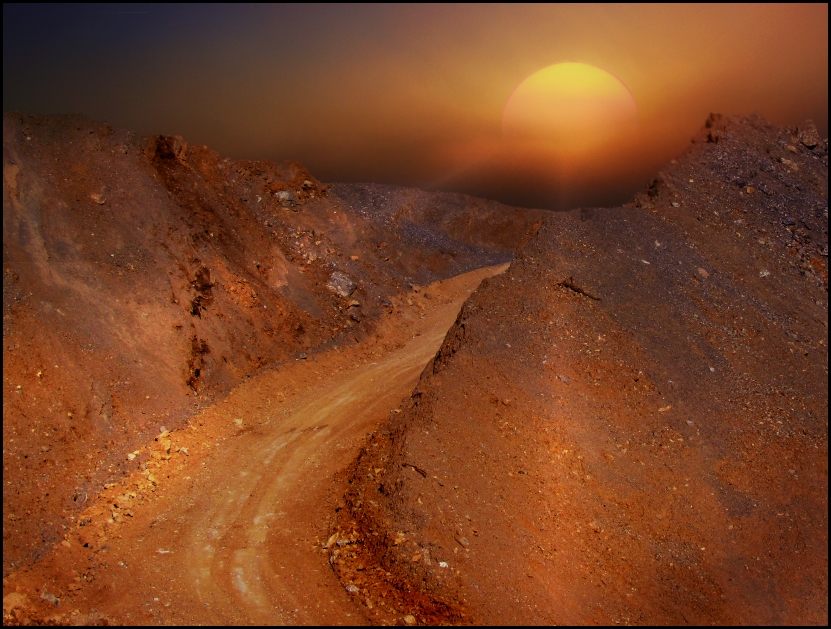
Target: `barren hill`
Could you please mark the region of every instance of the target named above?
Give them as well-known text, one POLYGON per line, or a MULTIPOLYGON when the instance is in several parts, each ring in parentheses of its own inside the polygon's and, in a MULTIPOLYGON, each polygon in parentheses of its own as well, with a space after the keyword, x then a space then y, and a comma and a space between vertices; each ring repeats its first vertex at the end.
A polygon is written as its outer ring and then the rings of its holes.
POLYGON ((3 173, 4 453, 4 576, 48 552, 61 540, 71 521, 103 487, 144 463, 126 456, 164 427, 173 429, 260 369, 370 337, 380 316, 412 284, 422 284, 509 260, 544 214, 467 197, 387 188, 383 194, 401 197, 383 215, 366 211, 353 203, 355 186, 338 186, 334 195, 299 164, 224 160, 204 146, 190 146, 178 136, 143 138, 79 116, 33 117, 7 113, 4 117, 3 173), (429 206, 449 223, 433 223, 403 206, 409 198, 429 206))
POLYGON ((381 605, 387 621, 407 615, 413 623, 449 621, 494 624, 731 624, 828 623, 828 597, 827 144, 810 124, 798 129, 777 128, 758 117, 728 118, 713 115, 691 146, 627 206, 551 215, 505 274, 486 280, 465 305, 403 410, 375 433, 353 469, 345 509, 335 525, 331 560, 344 584, 364 606, 381 605))
POLYGON ((5 115, 4 126, 4 621, 88 624, 742 623, 827 623, 827 184, 828 146, 812 125, 780 129, 757 117, 711 117, 691 146, 630 203, 620 208, 585 208, 562 214, 517 209, 470 197, 369 184, 321 184, 299 164, 231 161, 175 137, 140 138, 82 118, 5 115))

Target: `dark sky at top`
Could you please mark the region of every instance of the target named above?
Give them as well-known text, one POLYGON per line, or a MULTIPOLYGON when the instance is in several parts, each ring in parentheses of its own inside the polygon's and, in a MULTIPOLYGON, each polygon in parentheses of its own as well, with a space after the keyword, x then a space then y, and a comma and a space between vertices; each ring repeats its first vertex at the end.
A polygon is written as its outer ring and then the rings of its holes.
POLYGON ((812 117, 826 136, 828 120, 828 5, 457 5, 3 5, 3 110, 42 114, 78 112, 142 134, 175 134, 236 159, 298 159, 323 181, 373 181, 465 192, 522 205, 554 207, 622 202, 667 160, 680 153, 711 111, 727 114, 759 112, 773 123, 793 125, 812 117), (615 75, 629 88, 638 106, 639 144, 620 156, 611 151, 603 165, 582 174, 581 184, 543 164, 524 161, 504 152, 501 136, 502 108, 516 86, 535 71, 566 60, 590 64, 615 75))

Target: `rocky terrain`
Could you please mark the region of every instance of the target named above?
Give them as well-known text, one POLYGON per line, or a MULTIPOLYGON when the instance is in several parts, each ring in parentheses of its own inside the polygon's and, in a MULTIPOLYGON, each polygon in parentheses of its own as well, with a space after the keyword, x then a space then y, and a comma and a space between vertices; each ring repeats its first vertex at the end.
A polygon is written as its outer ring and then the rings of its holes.
POLYGON ((463 196, 374 186, 324 186, 297 163, 236 162, 176 137, 143 138, 79 116, 30 117, 7 113, 4 117, 3 210, 4 575, 42 556, 59 542, 72 519, 103 486, 145 463, 125 456, 164 428, 173 429, 263 367, 370 337, 380 314, 392 306, 390 298, 421 284, 509 260, 545 214, 463 196))
POLYGON ((172 137, 141 138, 80 118, 4 115, 4 618, 5 622, 267 624, 600 623, 604 624, 827 623, 827 144, 812 125, 780 129, 757 117, 711 117, 690 146, 626 206, 549 214, 456 195, 372 185, 322 184, 297 163, 236 162, 172 137))
POLYGON ((770 126, 761 119, 712 116, 691 146, 626 207, 578 210, 549 218, 506 273, 486 281, 468 301, 403 410, 373 435, 353 470, 345 510, 332 531, 348 542, 333 551, 333 563, 343 582, 362 588, 359 600, 403 599, 394 613, 416 622, 470 622, 490 624, 826 624, 828 619, 827 174, 827 145, 810 125, 792 130, 770 126))

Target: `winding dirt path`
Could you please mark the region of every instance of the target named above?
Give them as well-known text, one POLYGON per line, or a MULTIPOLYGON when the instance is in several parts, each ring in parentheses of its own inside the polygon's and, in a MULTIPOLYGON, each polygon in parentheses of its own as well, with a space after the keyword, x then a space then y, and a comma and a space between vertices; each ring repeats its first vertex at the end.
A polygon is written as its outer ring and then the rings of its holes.
POLYGON ((224 400, 194 417, 187 428, 164 435, 137 454, 145 469, 106 490, 52 554, 38 564, 7 579, 42 619, 53 613, 57 621, 90 622, 102 617, 114 623, 279 624, 366 624, 330 568, 324 546, 330 521, 344 493, 342 477, 373 429, 411 392, 422 369, 436 352, 464 301, 485 277, 504 271, 507 265, 482 269, 419 289, 397 301, 394 311, 380 323, 377 335, 359 345, 331 351, 268 371, 239 386, 224 400), (50 594, 60 602, 50 610, 50 594))

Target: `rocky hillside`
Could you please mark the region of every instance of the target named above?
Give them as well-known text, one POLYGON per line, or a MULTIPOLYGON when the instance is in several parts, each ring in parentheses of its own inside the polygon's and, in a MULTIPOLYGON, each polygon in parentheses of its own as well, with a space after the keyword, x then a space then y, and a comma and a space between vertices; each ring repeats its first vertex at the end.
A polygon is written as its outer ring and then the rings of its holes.
POLYGON ((142 463, 127 455, 162 426, 172 428, 258 370, 283 361, 311 356, 316 349, 353 342, 371 333, 381 311, 392 308, 400 290, 508 259, 538 225, 545 212, 517 209, 459 195, 437 195, 387 187, 377 194, 358 186, 327 187, 297 163, 232 161, 177 137, 143 137, 77 116, 33 117, 7 113, 4 117, 3 172, 3 304, 4 574, 37 558, 59 541, 69 520, 99 488, 142 463), (372 213, 357 205, 356 199, 385 199, 385 214, 372 213))
POLYGON ((713 116, 691 146, 626 207, 585 209, 549 217, 507 272, 484 283, 468 301, 412 396, 373 437, 356 464, 331 560, 348 590, 375 600, 396 598, 413 622, 459 621, 492 624, 826 624, 828 620, 828 264, 828 147, 811 124, 789 129, 772 126, 760 118, 713 116))

